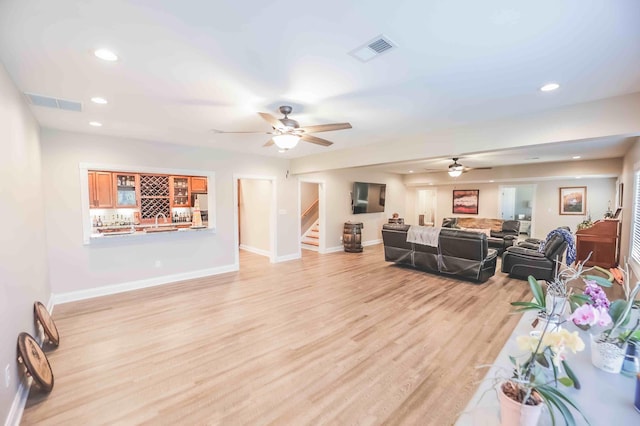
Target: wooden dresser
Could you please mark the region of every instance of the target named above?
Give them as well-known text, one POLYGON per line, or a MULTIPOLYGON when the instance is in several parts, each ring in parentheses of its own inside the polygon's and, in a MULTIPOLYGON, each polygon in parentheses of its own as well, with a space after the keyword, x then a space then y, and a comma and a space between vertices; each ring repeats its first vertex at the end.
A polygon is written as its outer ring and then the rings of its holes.
POLYGON ((606 219, 597 221, 589 228, 578 230, 576 233, 576 242, 577 260, 582 261, 592 252, 592 254, 586 266, 599 266, 605 268, 612 268, 618 265, 619 258, 620 220, 608 220, 606 219))

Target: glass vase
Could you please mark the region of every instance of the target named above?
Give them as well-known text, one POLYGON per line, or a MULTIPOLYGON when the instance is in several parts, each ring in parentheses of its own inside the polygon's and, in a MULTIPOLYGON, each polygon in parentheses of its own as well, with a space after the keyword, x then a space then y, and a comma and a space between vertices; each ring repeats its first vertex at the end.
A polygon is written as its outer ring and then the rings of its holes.
POLYGON ((548 316, 552 318, 554 317, 563 318, 566 310, 567 302, 567 297, 564 295, 559 295, 552 292, 548 291, 545 296, 545 302, 546 312, 548 316))

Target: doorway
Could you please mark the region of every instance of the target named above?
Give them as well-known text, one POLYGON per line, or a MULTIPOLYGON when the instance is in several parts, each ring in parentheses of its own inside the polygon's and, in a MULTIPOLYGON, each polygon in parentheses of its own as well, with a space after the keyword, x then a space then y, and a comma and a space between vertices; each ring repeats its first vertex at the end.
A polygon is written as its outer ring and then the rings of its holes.
POLYGON ((500 217, 504 220, 516 220, 520 221, 520 233, 529 236, 533 235, 533 231, 535 219, 533 214, 535 202, 536 188, 536 184, 525 184, 523 185, 501 185, 499 188, 499 205, 500 217))
POLYGON ((234 204, 236 208, 234 212, 236 259, 236 263, 239 264, 239 253, 240 249, 268 257, 271 263, 275 262, 276 231, 276 199, 275 178, 271 177, 241 176, 234 176, 234 204))
POLYGON ((298 234, 300 237, 300 245, 299 243, 300 255, 302 249, 317 251, 324 254, 326 242, 325 237, 326 233, 325 212, 325 199, 324 182, 315 180, 300 179, 298 187, 299 213, 299 225, 298 234))
MULTIPOLYGON (((420 225, 429 226, 433 226, 436 224, 437 194, 437 190, 433 189, 419 189, 416 196, 417 200, 416 207, 416 217, 420 225)), ((415 223, 414 221, 409 223, 415 223)))

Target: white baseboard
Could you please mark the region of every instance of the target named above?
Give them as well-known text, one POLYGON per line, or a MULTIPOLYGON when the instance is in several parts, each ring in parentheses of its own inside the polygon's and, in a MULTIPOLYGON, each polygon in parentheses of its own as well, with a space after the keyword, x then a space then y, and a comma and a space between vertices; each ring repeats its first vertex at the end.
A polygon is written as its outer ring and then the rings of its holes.
MULTIPOLYGON (((29 392, 30 386, 21 381, 19 385, 11 407, 4 424, 7 426, 19 426, 26 404, 29 392)), ((31 381, 31 379, 27 379, 29 384, 31 381)))
POLYGON ((248 246, 241 244, 239 247, 240 249, 245 250, 249 252, 271 258, 271 254, 269 251, 248 246))
POLYGON ((344 247, 342 246, 336 246, 334 247, 329 247, 325 249, 323 253, 330 253, 339 252, 344 250, 344 247))
POLYGON ((239 263, 219 267, 163 276, 111 285, 82 290, 56 294, 53 295, 53 299, 54 305, 114 294, 166 284, 192 279, 225 273, 239 271, 239 263))
POLYGON ((362 243, 363 246, 369 246, 379 244, 380 244, 384 241, 382 239, 378 239, 376 240, 370 240, 362 243))
POLYGON ((282 256, 277 257, 275 262, 277 263, 282 262, 300 259, 301 257, 302 256, 298 253, 293 253, 293 254, 282 256))

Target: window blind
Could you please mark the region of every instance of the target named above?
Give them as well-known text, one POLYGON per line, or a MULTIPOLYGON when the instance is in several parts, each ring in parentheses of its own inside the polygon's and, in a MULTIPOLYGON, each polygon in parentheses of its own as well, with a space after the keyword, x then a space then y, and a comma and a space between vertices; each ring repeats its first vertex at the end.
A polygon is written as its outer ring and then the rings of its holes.
POLYGON ((631 256, 633 260, 640 264, 640 171, 635 173, 634 180, 634 191, 633 214, 632 233, 631 256))

